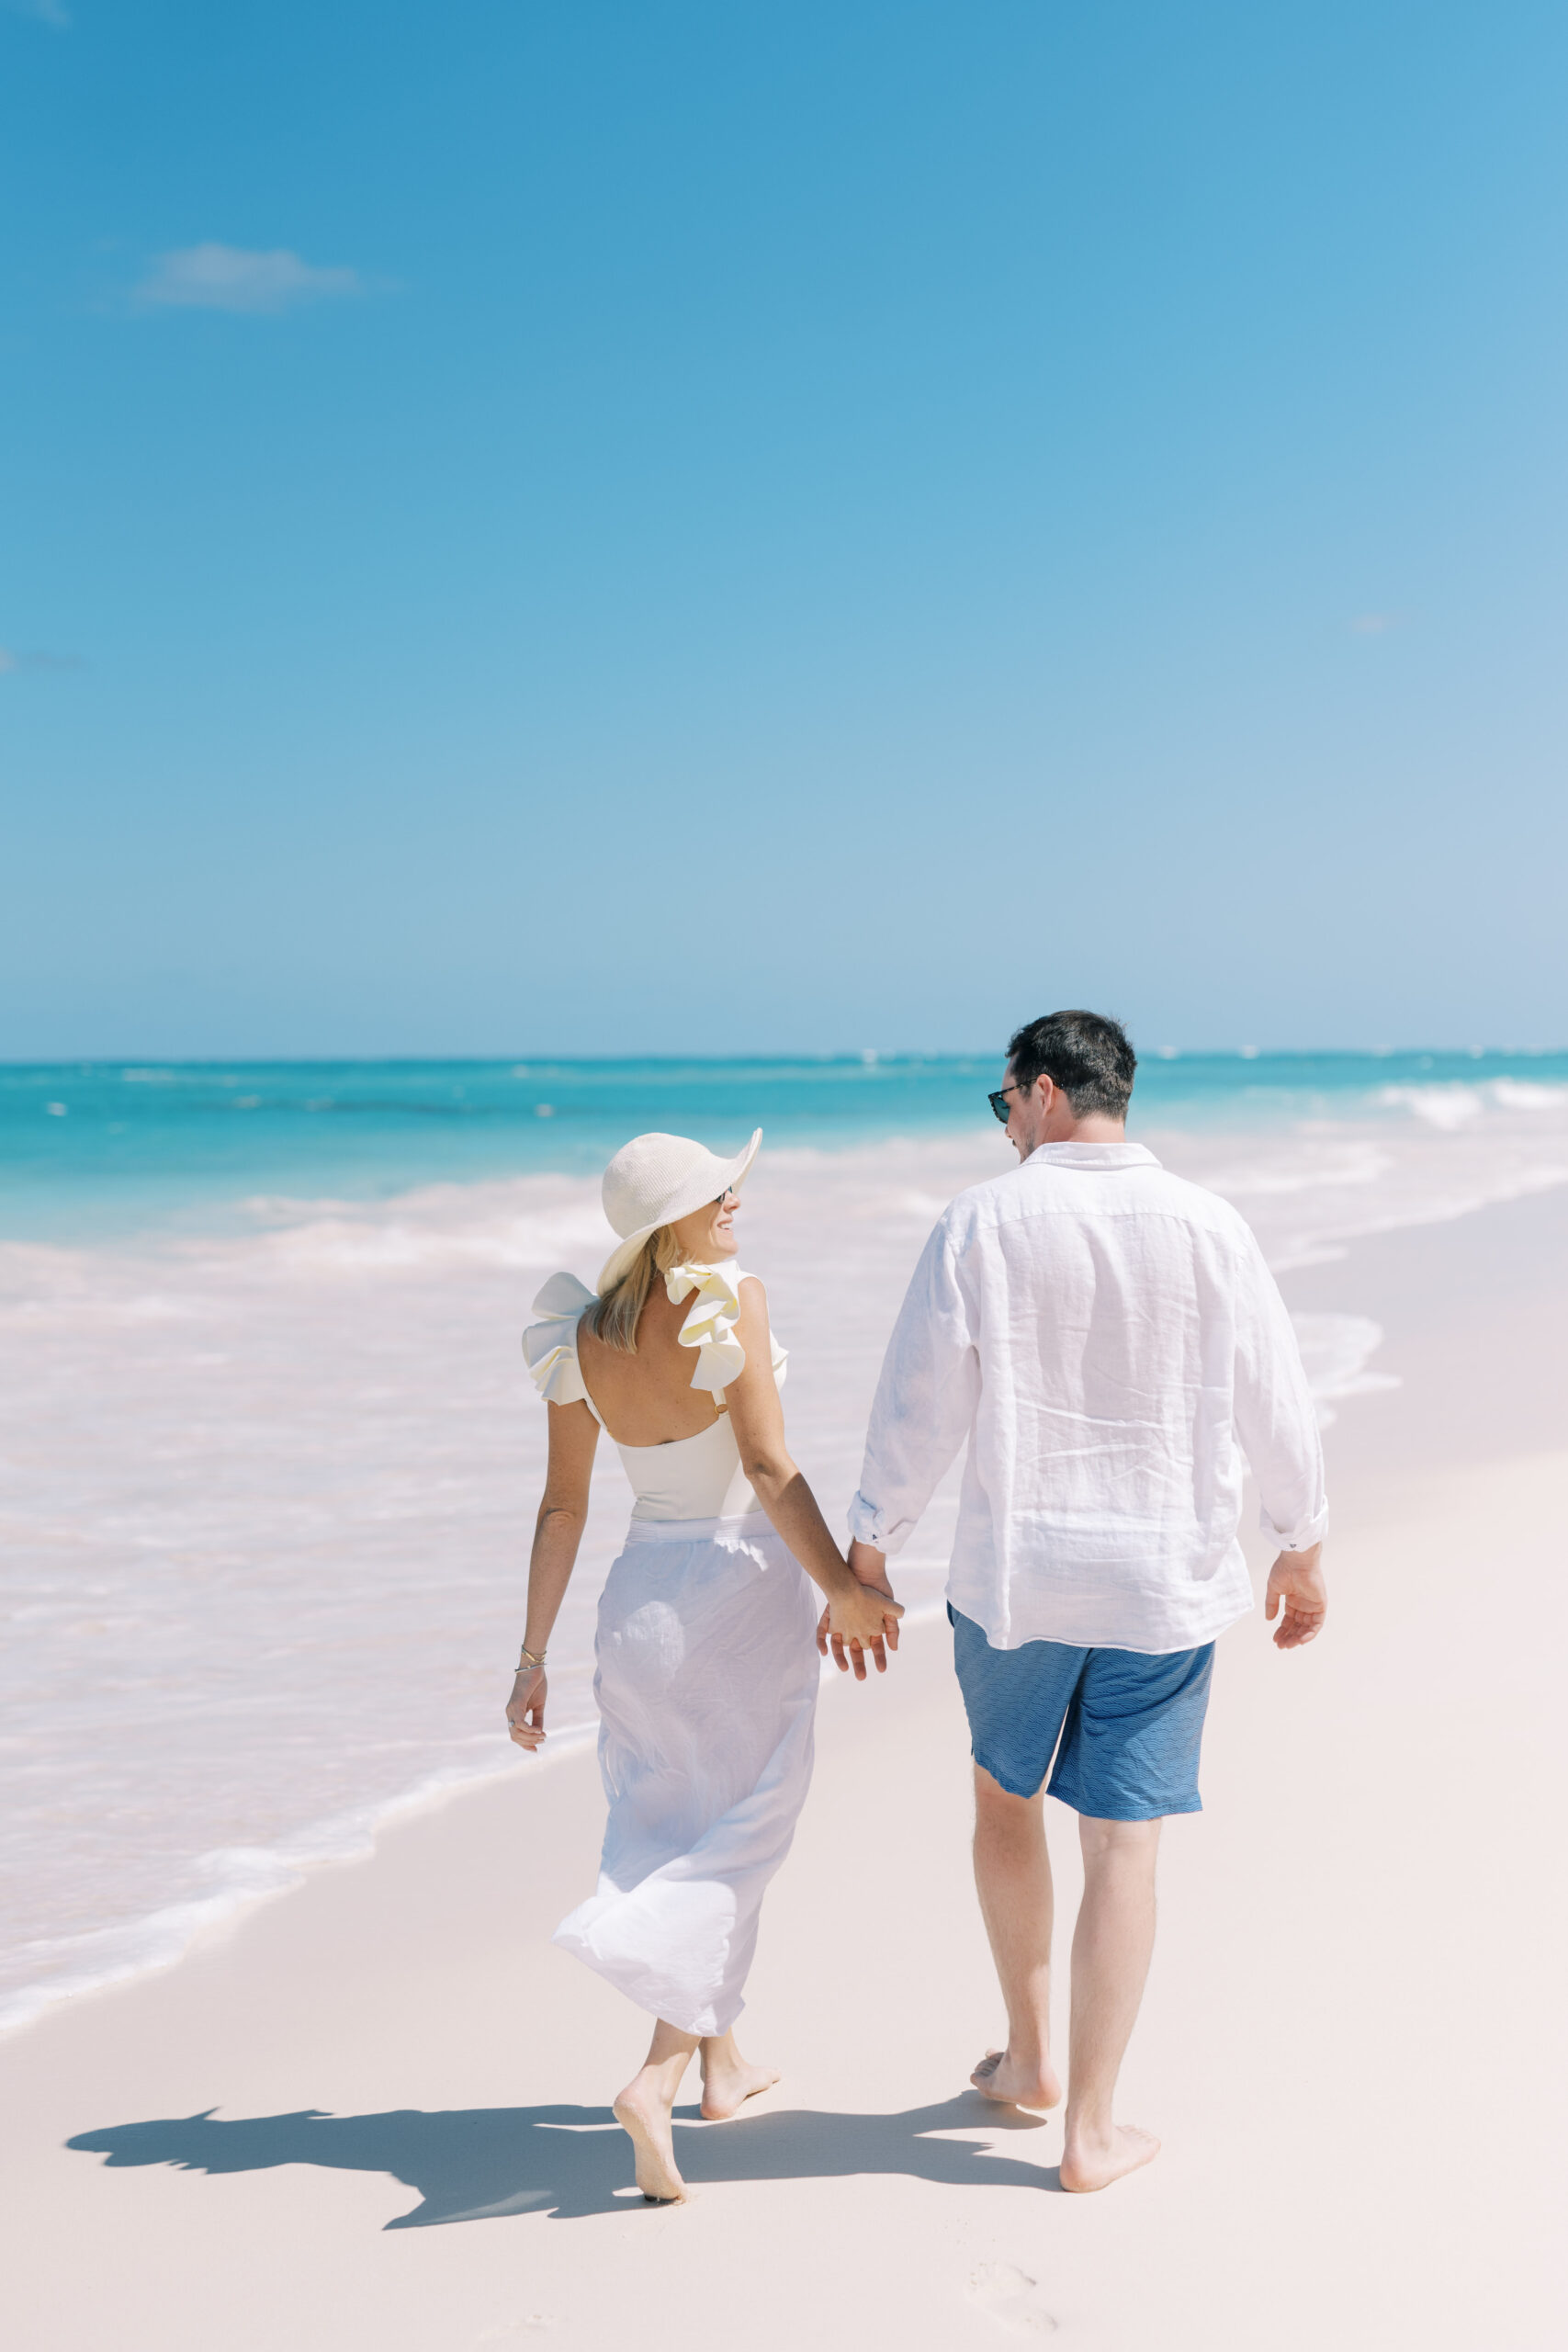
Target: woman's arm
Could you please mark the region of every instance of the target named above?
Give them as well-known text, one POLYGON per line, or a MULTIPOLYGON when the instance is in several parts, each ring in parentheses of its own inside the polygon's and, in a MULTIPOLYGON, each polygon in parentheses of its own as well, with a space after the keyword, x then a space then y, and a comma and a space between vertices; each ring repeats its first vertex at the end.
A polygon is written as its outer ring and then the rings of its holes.
POLYGON ((746 1353, 745 1369, 724 1393, 744 1469, 765 1512, 800 1566, 826 1594, 832 1633, 855 1649, 871 1648, 879 1671, 886 1669, 884 1637, 896 1649, 900 1606, 854 1577, 831 1536, 810 1487, 786 1451, 782 1407, 773 1371, 765 1292, 760 1281, 749 1276, 741 1284, 737 1335, 746 1353))
MULTIPOLYGON (((586 1517, 590 1479, 600 1424, 581 1399, 568 1405, 548 1404, 548 1456, 545 1489, 537 1518, 531 1555, 524 1647, 542 1660, 574 1566, 586 1517)), ((519 1667, 506 1713, 512 1740, 532 1752, 545 1738, 544 1721, 547 1685, 543 1665, 519 1667)))

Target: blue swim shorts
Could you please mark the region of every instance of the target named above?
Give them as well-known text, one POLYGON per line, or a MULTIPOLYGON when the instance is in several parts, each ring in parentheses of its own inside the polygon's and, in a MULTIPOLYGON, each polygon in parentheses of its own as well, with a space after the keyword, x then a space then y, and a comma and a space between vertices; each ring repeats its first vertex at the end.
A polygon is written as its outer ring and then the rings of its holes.
POLYGON ((1048 1792, 1081 1815, 1100 1819, 1143 1820, 1201 1810, 1197 1770, 1215 1645, 1161 1655, 1035 1641, 1005 1650, 991 1646, 980 1627, 949 1607, 958 1674, 971 1732, 974 1758, 1006 1790, 1026 1799, 1038 1792, 1055 1756, 1048 1792))

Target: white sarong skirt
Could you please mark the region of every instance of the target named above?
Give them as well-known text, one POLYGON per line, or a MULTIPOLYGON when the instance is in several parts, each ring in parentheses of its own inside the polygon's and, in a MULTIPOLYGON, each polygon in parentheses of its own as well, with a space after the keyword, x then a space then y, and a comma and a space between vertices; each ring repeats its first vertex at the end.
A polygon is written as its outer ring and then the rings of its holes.
POLYGON ((594 1691, 601 1716, 599 1757, 609 1810, 597 1892, 563 1919, 554 1938, 644 2009, 699 2037, 726 2032, 740 2013, 765 1888, 787 1853, 810 1781, 819 1666, 814 1634, 820 1609, 812 1585, 761 1512, 737 1519, 632 1522, 626 1545, 611 1568, 599 1606, 594 1691))

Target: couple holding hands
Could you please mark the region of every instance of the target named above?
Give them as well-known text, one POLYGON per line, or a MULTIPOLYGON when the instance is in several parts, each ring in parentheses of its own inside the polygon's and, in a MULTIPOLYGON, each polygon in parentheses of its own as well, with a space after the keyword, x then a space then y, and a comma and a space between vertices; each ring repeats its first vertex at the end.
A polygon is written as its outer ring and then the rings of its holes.
POLYGON ((733 1216, 761 1136, 728 1161, 682 1137, 643 1135, 618 1151, 604 1176, 604 1210, 619 1238, 592 1295, 564 1272, 540 1291, 524 1353, 549 1411, 548 1470, 532 1551, 525 1644, 507 1714, 513 1740, 531 1750, 544 1738, 547 1644, 577 1555, 600 1429, 617 1445, 636 1501, 598 1608, 595 1689, 608 1815, 598 1887, 554 1937, 657 2019, 646 2063, 615 2102, 646 2199, 682 2199, 671 2115, 691 2056, 700 2054, 705 2117, 725 2119, 779 2077, 743 2058, 733 2040, 766 1886, 786 1855, 810 1780, 819 1649, 861 1676, 898 1643, 888 1565, 967 1440, 947 1600, 974 1752, 976 1882, 1008 2015, 1007 2046, 982 2058, 971 2080, 989 2098, 1044 2109, 1063 2097, 1049 2054, 1050 1873, 1041 1803, 1044 1787, 1078 1814, 1086 1877, 1074 1944, 1063 2188, 1093 2191, 1150 2160, 1158 2142, 1113 2120, 1112 2095, 1153 1951, 1156 1852, 1163 1816, 1199 1810, 1198 1760, 1216 1636, 1253 1605, 1237 1532, 1248 1464, 1277 1556, 1265 1605, 1282 1649, 1312 1640, 1326 1613, 1318 1555, 1326 1518, 1318 1428, 1291 1322, 1251 1231, 1227 1203, 1172 1175, 1123 1132, 1135 1057, 1116 1022, 1063 1011, 1019 1028, 992 1102, 1021 1165, 958 1196, 932 1231, 899 1312, 875 1396, 846 1561, 786 1446, 779 1390, 784 1368, 761 1282, 739 1270, 733 1216))

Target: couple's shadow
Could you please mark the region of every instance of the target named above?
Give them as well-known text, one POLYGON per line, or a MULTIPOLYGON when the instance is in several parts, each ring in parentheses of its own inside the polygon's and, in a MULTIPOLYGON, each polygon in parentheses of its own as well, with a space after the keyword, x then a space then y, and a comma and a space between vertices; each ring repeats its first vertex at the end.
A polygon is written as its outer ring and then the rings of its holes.
MULTIPOLYGON (((137 2122, 85 2132, 66 2143, 73 2150, 103 2154, 109 2167, 163 2165, 193 2172, 229 2174, 297 2164, 389 2175, 417 2191, 423 2201, 385 2226, 395 2229, 525 2214, 571 2220, 617 2206, 647 2211, 633 2185, 630 2146, 609 2109, 558 2105, 441 2111, 405 2110, 339 2118, 314 2110, 251 2119, 218 2120, 214 2109, 187 2118, 137 2122)), ((945 2185, 1058 2188, 1058 2171, 994 2154, 973 2142, 932 2135, 1035 2129, 1043 2120, 970 2094, 894 2115, 762 2109, 721 2125, 701 2125, 694 2107, 677 2110, 676 2157, 689 2184, 897 2173, 945 2185)))

